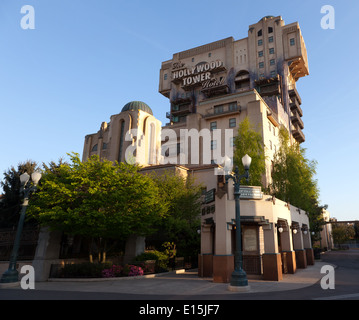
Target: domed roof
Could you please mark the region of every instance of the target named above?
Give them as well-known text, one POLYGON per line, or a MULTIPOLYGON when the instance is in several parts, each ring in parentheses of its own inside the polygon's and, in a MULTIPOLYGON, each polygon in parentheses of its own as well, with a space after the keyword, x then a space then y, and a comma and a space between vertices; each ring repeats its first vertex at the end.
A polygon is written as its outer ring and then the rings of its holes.
POLYGON ((126 111, 136 111, 141 110, 150 114, 153 115, 153 113, 150 107, 145 103, 141 101, 132 101, 128 103, 123 107, 121 112, 126 111))
POLYGON ((275 17, 271 15, 269 15, 264 17, 260 20, 259 21, 259 22, 265 19, 270 19, 275 17))

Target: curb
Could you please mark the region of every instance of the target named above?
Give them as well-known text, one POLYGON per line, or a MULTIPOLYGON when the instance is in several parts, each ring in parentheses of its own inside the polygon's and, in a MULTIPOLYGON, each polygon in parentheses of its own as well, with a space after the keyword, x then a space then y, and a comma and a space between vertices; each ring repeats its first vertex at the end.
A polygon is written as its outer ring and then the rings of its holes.
POLYGON ((100 278, 50 278, 46 281, 51 282, 92 282, 111 281, 123 281, 139 279, 149 279, 163 276, 171 274, 180 274, 185 273, 186 269, 180 269, 178 270, 155 274, 151 274, 139 276, 125 277, 100 278))

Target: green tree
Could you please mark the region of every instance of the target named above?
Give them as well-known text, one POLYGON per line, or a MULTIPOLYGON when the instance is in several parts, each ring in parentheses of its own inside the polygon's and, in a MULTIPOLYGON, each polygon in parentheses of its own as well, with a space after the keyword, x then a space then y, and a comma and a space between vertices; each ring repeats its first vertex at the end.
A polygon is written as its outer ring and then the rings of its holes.
MULTIPOLYGON (((272 176, 272 183, 270 187, 270 192, 278 198, 306 211, 309 215, 310 227, 311 231, 318 237, 324 223, 322 215, 322 210, 328 206, 319 206, 319 189, 315 178, 317 161, 311 160, 307 160, 305 152, 307 151, 297 143, 291 144, 289 140, 289 135, 287 130, 282 127, 279 132, 280 146, 274 158, 272 176)), ((316 240, 315 236, 312 240, 316 240)))
MULTIPOLYGON (((20 189, 21 185, 20 180, 20 175, 26 172, 30 175, 37 169, 37 163, 31 160, 27 160, 26 162, 20 163, 18 164, 17 168, 13 167, 4 172, 4 177, 0 184, 4 192, 4 196, 3 200, 0 204, 0 228, 11 228, 16 227, 19 219, 19 214, 21 209, 22 197, 20 194, 20 189)), ((33 224, 34 221, 28 221, 27 224, 33 224)))
POLYGON ((200 226, 200 221, 202 186, 197 184, 191 177, 185 178, 178 174, 167 172, 164 174, 152 174, 151 176, 158 186, 160 190, 161 198, 161 202, 167 207, 167 216, 159 224, 159 231, 151 237, 148 241, 158 247, 165 242, 173 242, 176 246, 178 255, 183 256, 191 256, 196 255, 199 251, 200 237, 197 231, 200 226))
POLYGON ((100 160, 98 156, 92 156, 87 162, 81 162, 78 155, 79 154, 70 154, 71 164, 64 163, 57 166, 53 165, 45 169, 38 191, 34 196, 29 207, 29 215, 39 220, 42 225, 50 226, 53 230, 60 230, 71 235, 80 235, 96 239, 98 245, 104 254, 106 250, 106 239, 111 238, 124 239, 133 234, 143 236, 153 233, 156 229, 156 224, 165 216, 166 210, 160 199, 159 189, 152 179, 138 172, 140 167, 123 163, 116 163, 106 160, 100 160))
POLYGON ((288 132, 285 128, 281 128, 279 132, 280 142, 280 147, 274 158, 272 176, 271 193, 280 199, 309 212, 318 207, 319 191, 315 177, 316 171, 316 161, 311 161, 306 158, 305 151, 298 143, 290 144, 288 132))
POLYGON ((334 243, 340 246, 344 244, 346 242, 354 238, 355 234, 355 233, 353 225, 343 224, 339 224, 333 223, 332 226, 332 234, 334 243))
POLYGON ((238 134, 235 139, 234 160, 234 165, 239 167, 240 172, 244 172, 244 168, 242 163, 242 159, 247 153, 252 159, 250 170, 249 183, 244 179, 240 182, 246 185, 261 186, 265 187, 262 182, 263 174, 265 174, 265 157, 263 139, 261 133, 256 130, 247 117, 239 124, 238 134))

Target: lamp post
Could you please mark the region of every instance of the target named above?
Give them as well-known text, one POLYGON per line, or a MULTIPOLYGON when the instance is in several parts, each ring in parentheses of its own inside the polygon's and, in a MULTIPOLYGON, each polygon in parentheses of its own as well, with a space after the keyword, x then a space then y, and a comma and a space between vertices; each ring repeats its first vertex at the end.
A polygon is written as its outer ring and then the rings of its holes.
POLYGON ((41 173, 37 172, 33 172, 31 176, 32 184, 28 184, 29 180, 30 180, 30 176, 25 172, 20 177, 21 186, 20 190, 20 194, 23 194, 24 196, 21 212, 15 239, 11 255, 8 270, 1 276, 0 283, 11 283, 19 281, 18 276, 18 272, 16 266, 21 237, 23 227, 25 219, 26 210, 28 205, 29 197, 30 193, 36 191, 38 182, 41 178, 41 173))
POLYGON ((244 174, 240 175, 238 167, 236 167, 234 172, 229 173, 230 162, 231 160, 226 156, 224 171, 225 169, 225 179, 227 184, 229 179, 232 179, 234 183, 235 212, 236 224, 236 238, 235 261, 235 269, 232 274, 230 282, 230 290, 234 291, 239 288, 243 288, 248 287, 248 282, 246 273, 243 269, 243 263, 241 247, 241 234, 240 211, 240 182, 242 178, 246 178, 248 182, 249 174, 249 168, 252 160, 247 154, 242 158, 242 162, 245 170, 244 174))

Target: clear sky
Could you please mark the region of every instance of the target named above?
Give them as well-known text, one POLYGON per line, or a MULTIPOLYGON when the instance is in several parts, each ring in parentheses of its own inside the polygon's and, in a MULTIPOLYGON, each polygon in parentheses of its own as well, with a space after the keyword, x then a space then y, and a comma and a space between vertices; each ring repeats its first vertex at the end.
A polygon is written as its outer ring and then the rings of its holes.
POLYGON ((298 80, 297 87, 302 99, 305 142, 302 147, 307 148, 307 158, 318 161, 317 172, 322 204, 328 204, 331 216, 340 219, 359 219, 359 211, 357 203, 359 178, 358 163, 359 144, 358 71, 357 54, 359 50, 358 33, 359 0, 336 1, 332 0, 270 1, 155 0, 151 1, 140 0, 0 0, 0 134, 1 138, 0 159, 0 173, 28 159, 41 163, 55 161, 72 151, 82 154, 85 135, 99 130, 102 121, 109 121, 111 115, 119 113, 126 103, 133 100, 141 100, 149 105, 158 119, 166 123, 165 113, 169 110, 169 101, 158 92, 158 84, 161 62, 173 58, 171 54, 231 36, 239 40, 248 36, 248 26, 268 15, 281 15, 287 24, 298 21, 307 47, 310 76, 298 80), (321 28, 321 7, 330 4, 335 10, 335 30, 321 28), (35 8, 35 29, 22 30, 20 23, 23 16, 20 11, 25 4, 35 8))

